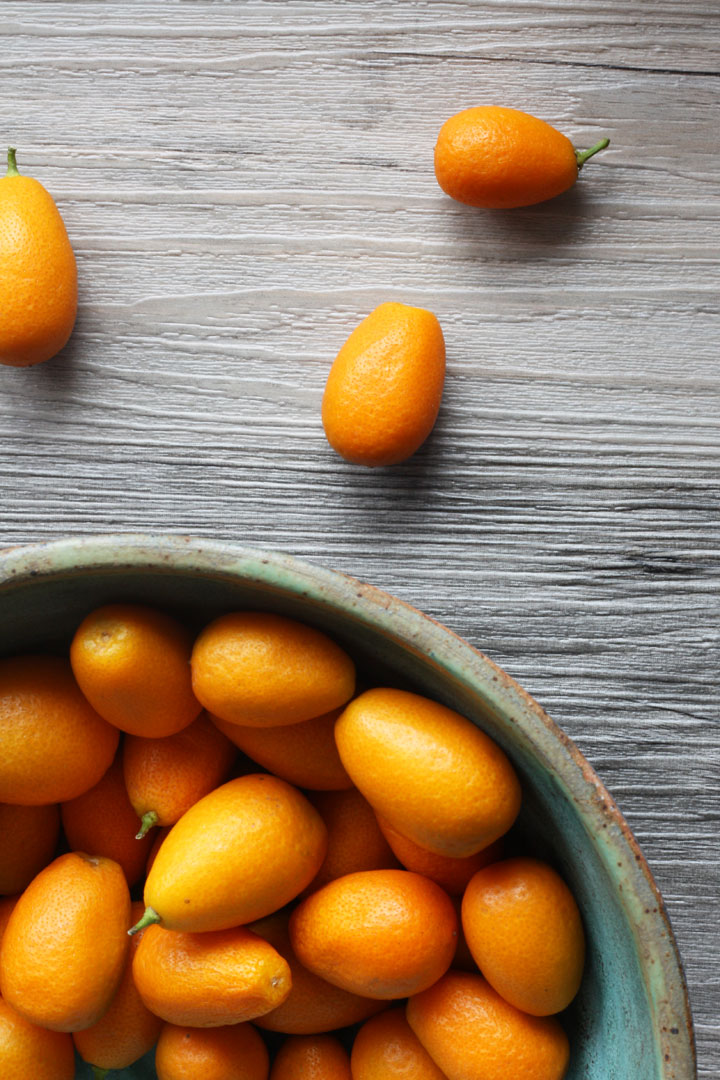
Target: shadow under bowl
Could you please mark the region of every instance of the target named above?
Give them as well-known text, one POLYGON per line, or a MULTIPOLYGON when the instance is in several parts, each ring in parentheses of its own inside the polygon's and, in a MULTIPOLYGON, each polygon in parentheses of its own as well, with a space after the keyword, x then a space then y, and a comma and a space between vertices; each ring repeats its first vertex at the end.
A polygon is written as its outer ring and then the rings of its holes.
MULTIPOLYGON (((163 535, 108 535, 11 548, 0 553, 0 656, 67 647, 78 622, 93 608, 112 601, 140 602, 163 608, 198 629, 218 614, 243 608, 278 612, 321 628, 342 644, 374 683, 410 687, 470 717, 505 749, 519 773, 525 797, 519 827, 524 847, 553 863, 571 887, 583 914, 588 942, 587 966, 579 996, 562 1018, 571 1039, 572 1057, 567 1080, 694 1080, 696 1071, 692 1025, 682 967, 662 899, 632 833, 605 788, 581 753, 527 693, 497 666, 441 624, 385 593, 344 575, 300 562, 284 554, 254 551, 232 544, 163 535)), ((151 1056, 121 1075, 138 1080, 154 1077, 151 1056)))

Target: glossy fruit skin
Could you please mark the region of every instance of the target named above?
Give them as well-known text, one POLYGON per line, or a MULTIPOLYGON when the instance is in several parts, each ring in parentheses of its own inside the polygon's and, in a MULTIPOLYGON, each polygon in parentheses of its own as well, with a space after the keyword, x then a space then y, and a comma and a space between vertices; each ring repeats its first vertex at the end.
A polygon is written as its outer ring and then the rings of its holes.
POLYGON ((327 853, 318 873, 302 895, 306 896, 334 880, 350 873, 368 870, 401 868, 380 828, 374 812, 365 798, 355 788, 345 791, 316 793, 312 798, 313 804, 320 813, 328 829, 328 842, 327 853))
POLYGON ((122 978, 129 942, 130 896, 124 875, 119 865, 108 859, 72 853, 58 857, 36 877, 21 896, 8 922, 0 953, 0 991, 7 1002, 31 1022, 58 1031, 80 1031, 96 1023, 108 1008, 122 978))
POLYGON ((0 661, 0 741, 3 751, 0 761, 0 801, 13 804, 38 805, 61 802, 76 797, 96 784, 112 762, 119 739, 119 732, 104 721, 86 701, 76 683, 68 662, 53 656, 24 656, 0 661))
POLYGON ((327 1035, 309 1035, 307 1036, 292 1036, 283 1043, 275 1059, 270 1076, 270 1080, 353 1080, 350 1068, 350 1060, 346 1051, 342 1045, 335 1037, 327 1035))
POLYGON ((401 690, 378 688, 367 691, 348 705, 336 723, 335 735, 341 759, 350 776, 381 818, 418 845, 439 854, 460 858, 471 856, 506 833, 520 811, 521 791, 517 776, 502 749, 465 717, 427 698, 401 690))
POLYGON ((455 951, 457 939, 457 917, 450 898, 434 883, 415 874, 400 870, 380 870, 350 874, 332 882, 302 902, 290 918, 290 935, 294 951, 303 964, 325 980, 352 992, 381 1000, 404 997, 429 987, 447 971, 455 951))
POLYGON ((462 917, 464 931, 471 952, 485 978, 502 997, 517 1008, 534 1016, 547 1016, 561 1011, 569 1005, 579 989, 584 966, 585 944, 581 916, 574 898, 566 884, 550 866, 534 858, 520 857, 498 862, 477 873, 470 882, 463 898, 462 917))
POLYGON ((67 1034, 48 1030, 30 1023, 0 998, 0 1063, 3 1080, 75 1080, 75 1061, 72 1038, 67 1034))
POLYGON ((281 1005, 255 1020, 255 1025, 266 1030, 299 1035, 323 1033, 357 1023, 378 1012, 383 1006, 382 1002, 353 994, 329 983, 311 972, 300 963, 292 948, 288 928, 289 912, 285 909, 252 924, 248 928, 269 942, 285 959, 289 965, 292 979, 292 987, 289 995, 281 1005))
POLYGON ((0 894, 6 895, 21 892, 38 872, 51 861, 56 849, 60 824, 60 815, 57 805, 27 806, 0 804, 0 894))
POLYGON ((352 782, 342 766, 334 740, 334 725, 341 709, 335 709, 318 717, 298 723, 269 728, 249 727, 229 723, 217 717, 213 721, 220 731, 255 762, 275 775, 302 788, 319 791, 348 789, 352 787, 352 782))
POLYGON ((159 914, 165 928, 193 932, 225 929, 251 922, 275 911, 299 894, 316 874, 324 858, 327 845, 327 831, 319 814, 299 791, 283 781, 266 774, 251 774, 226 783, 196 803, 173 827, 160 848, 145 885, 144 902, 159 914))
POLYGON ((130 888, 143 877, 153 838, 136 839, 137 819, 128 797, 124 783, 121 756, 116 756, 115 761, 96 785, 82 795, 61 805, 61 813, 64 832, 70 848, 91 855, 100 855, 112 859, 121 866, 130 888))
MULTIPOLYGON (((77 1051, 85 1061, 102 1069, 122 1069, 127 1068, 151 1050, 158 1040, 163 1022, 146 1008, 135 985, 132 970, 133 959, 143 935, 142 931, 131 938, 122 979, 108 1009, 96 1024, 79 1032, 74 1033, 73 1038, 77 1051)), ((143 905, 135 901, 131 906, 130 922, 134 923, 142 915, 143 905)))
POLYGON ((236 756, 235 746, 215 727, 207 713, 202 713, 196 720, 176 734, 158 739, 129 735, 124 739, 123 754, 123 774, 130 802, 139 819, 152 810, 157 816, 157 824, 162 827, 175 824, 184 813, 201 798, 208 794, 226 779, 236 756))
POLYGON ((353 1043, 351 1059, 353 1080, 445 1080, 444 1075, 423 1047, 408 1024, 404 1006, 387 1010, 367 1021, 358 1032, 353 1043))
POLYGON ((440 407, 445 375, 445 343, 438 320, 430 311, 397 303, 386 303, 379 306, 356 327, 339 352, 330 370, 322 402, 322 420, 328 442, 339 455, 351 463, 374 467, 398 464, 416 452, 432 431, 440 407))
POLYGON ((77 309, 77 271, 75 259, 63 220, 50 194, 36 179, 20 175, 0 177, 0 364, 25 367, 46 361, 58 353, 70 337, 75 321, 77 309))
POLYGON ((410 999, 407 1006, 407 1019, 413 1031, 448 1080, 563 1080, 569 1061, 569 1047, 567 1035, 554 1017, 531 1017, 504 1001, 480 975, 450 972, 432 987, 410 999))
POLYGON ((437 854, 421 847, 395 830, 388 822, 378 818, 378 824, 391 849, 404 868, 428 878, 438 884, 451 896, 458 896, 462 895, 468 883, 477 871, 500 858, 503 848, 502 840, 496 841, 475 854, 464 858, 456 858, 437 854))
POLYGON ((476 207, 502 209, 533 205, 558 195, 573 186, 579 174, 574 147, 568 138, 545 122, 515 109, 489 106, 464 110, 447 120, 440 131, 435 149, 435 173, 440 187, 454 199, 476 207))
POLYGON ((143 605, 113 604, 94 610, 80 624, 71 643, 70 658, 75 677, 84 695, 102 717, 121 731, 150 738, 168 737, 188 726, 200 713, 201 707, 192 693, 189 665, 192 640, 190 633, 182 624, 164 613, 143 605))
POLYGON ((232 1026, 203 1029, 166 1024, 161 1033, 156 1052, 155 1062, 158 1080, 268 1080, 269 1055, 262 1039, 250 1024, 242 1023, 232 1026))
POLYGON ((345 704, 354 693, 355 671, 353 662, 339 646, 320 631, 291 619, 265 612, 237 612, 222 616, 210 623, 198 636, 192 652, 192 681, 195 694, 209 712, 227 722, 245 726, 268 727, 288 725, 317 717, 345 704))
POLYGON ((243 927, 199 934, 180 933, 152 925, 146 929, 133 961, 133 976, 142 1000, 151 1011, 170 1023, 202 1028, 217 1027, 253 1019, 280 1005, 290 992, 291 980, 289 965, 268 942, 243 927))

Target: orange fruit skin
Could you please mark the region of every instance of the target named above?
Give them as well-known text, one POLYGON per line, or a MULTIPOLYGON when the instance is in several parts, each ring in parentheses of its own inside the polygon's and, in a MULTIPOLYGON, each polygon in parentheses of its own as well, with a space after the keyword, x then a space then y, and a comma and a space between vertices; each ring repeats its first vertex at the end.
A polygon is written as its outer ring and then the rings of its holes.
POLYGON ((25 805, 40 805, 60 802, 76 797, 96 784, 112 762, 119 739, 118 731, 103 720, 88 703, 79 690, 67 661, 52 656, 25 656, 0 661, 0 740, 3 750, 0 760, 0 802, 25 805))
POLYGON ((314 892, 330 882, 353 872, 382 869, 400 869, 399 864, 380 828, 374 812, 365 798, 355 789, 345 791, 316 793, 311 800, 320 813, 328 829, 328 844, 326 856, 317 874, 302 895, 314 892))
POLYGON ((124 739, 123 754, 123 770, 128 796, 136 815, 141 818, 150 811, 156 812, 159 826, 173 825, 193 805, 225 780, 236 757, 235 747, 215 726, 204 712, 188 726, 176 734, 158 739, 129 735, 124 739))
POLYGON ((339 352, 330 370, 322 402, 322 420, 327 440, 335 451, 348 462, 372 467, 392 465, 403 461, 416 452, 432 431, 440 407, 445 375, 445 343, 438 320, 430 311, 397 303, 384 303, 378 307, 355 328, 339 352))
POLYGON ((0 178, 0 364, 25 367, 46 361, 58 353, 70 337, 75 321, 77 309, 77 272, 75 259, 63 220, 52 198, 43 185, 33 178, 19 175, 0 178))
POLYGON ((189 664, 192 640, 189 630, 170 616, 143 605, 113 604, 96 609, 85 618, 77 629, 70 648, 70 659, 76 679, 84 695, 105 720, 126 733, 152 738, 170 736, 188 726, 200 713, 201 707, 192 692, 189 664))
POLYGON ((457 917, 450 898, 434 883, 418 875, 403 870, 379 870, 354 873, 335 880, 302 902, 290 918, 290 934, 293 948, 301 963, 325 980, 351 992, 382 1000, 404 997, 419 992, 437 981, 447 970, 453 958, 457 941, 457 917))
POLYGON ((319 814, 299 791, 282 780, 266 774, 251 774, 226 783, 196 803, 173 827, 159 849, 145 885, 144 902, 159 914, 166 928, 191 932, 227 929, 259 919, 288 903, 313 879, 323 861, 327 845, 327 831, 319 814))
POLYGON ((585 943, 580 911, 567 885, 550 866, 533 858, 519 857, 498 862, 478 872, 467 886, 462 905, 462 922, 469 948, 483 975, 498 993, 515 1007, 535 1016, 546 1016, 564 1010, 576 995, 582 978, 585 953, 585 943))
POLYGON ((39 871, 50 862, 55 852, 59 834, 60 816, 57 805, 29 806, 0 804, 0 894, 12 894, 22 891, 39 871))
POLYGON ((403 836, 387 822, 378 817, 378 824, 391 849, 404 868, 428 878, 440 886, 452 896, 462 895, 469 881, 477 871, 500 858, 503 847, 502 840, 496 841, 475 854, 464 858, 456 858, 437 854, 422 848, 413 841, 403 836))
POLYGON ((285 909, 250 925, 249 929, 269 942, 285 959, 289 965, 292 979, 292 987, 289 995, 281 1005, 255 1020, 256 1026, 272 1031, 298 1035, 324 1033, 362 1021, 383 1007, 382 1002, 354 994, 333 985, 311 972, 300 963, 292 948, 288 927, 289 913, 285 909))
POLYGON ((270 1076, 270 1080, 353 1080, 350 1068, 350 1058, 341 1043, 334 1036, 324 1035, 309 1035, 307 1036, 293 1036, 287 1039, 281 1047, 276 1057, 270 1076))
POLYGON ((569 189, 578 179, 578 167, 574 147, 568 138, 545 122, 515 109, 491 106, 466 109, 448 119, 439 132, 434 158, 436 179, 444 192, 460 202, 481 208, 502 209, 533 205, 551 198, 569 189))
POLYGON ((61 813, 64 832, 71 849, 112 859, 121 866, 130 888, 143 877, 153 838, 147 836, 140 841, 135 838, 138 826, 137 818, 128 797, 124 783, 121 757, 118 755, 103 777, 93 788, 74 799, 62 804, 61 813))
POLYGON ((30 1023, 0 998, 0 1059, 3 1080, 75 1080, 75 1061, 72 1038, 67 1034, 48 1030, 30 1023))
POLYGON ((249 1023, 204 1030, 167 1024, 162 1029, 156 1052, 155 1062, 158 1080, 268 1080, 269 1056, 262 1039, 249 1023))
POLYGON ((56 1031, 79 1031, 96 1023, 108 1008, 122 978, 129 942, 130 895, 123 871, 113 860, 70 852, 56 859, 33 880, 22 895, 10 917, 0 950, 0 991, 7 1002, 31 1022, 56 1031))
POLYGON ((433 1060, 449 1080, 563 1080, 569 1061, 569 1046, 566 1034, 554 1017, 532 1017, 516 1009, 497 994, 480 975, 450 972, 430 988, 411 998, 407 1006, 407 1019, 412 1029, 433 1060))
MULTIPOLYGON (((141 931, 131 939, 122 979, 108 1010, 95 1025, 73 1035, 74 1045, 84 1061, 103 1069, 125 1069, 152 1049, 156 1043, 163 1025, 162 1020, 149 1011, 143 1002, 135 985, 132 970, 133 958, 145 931, 141 931)), ((142 916, 143 906, 139 901, 131 905, 130 923, 134 923, 142 916)))
POLYGON ((438 854, 460 858, 471 856, 502 836, 511 827, 519 811, 521 798, 520 784, 510 762, 499 746, 465 717, 427 698, 401 690, 378 688, 367 691, 348 705, 336 723, 335 736, 342 762, 352 779, 379 816, 403 836, 438 854))
POLYGON ((420 1043, 407 1022, 404 1006, 387 1010, 367 1021, 358 1032, 353 1043, 351 1059, 352 1071, 352 1080, 445 1080, 444 1075, 420 1043))
POLYGON ((238 612, 222 616, 210 623, 198 636, 192 652, 192 681, 195 694, 209 712, 227 722, 243 726, 266 727, 283 726, 315 718, 344 704, 354 693, 355 671, 353 662, 341 648, 320 631, 291 619, 265 612, 238 612))
POLYGON ((340 710, 336 709, 320 716, 298 723, 269 728, 249 727, 229 723, 217 717, 213 718, 218 729, 257 764, 292 784, 311 790, 340 790, 352 787, 352 782, 342 766, 334 740, 334 725, 340 710))
POLYGON ((291 977, 288 964, 267 941, 240 926, 230 930, 191 934, 165 930, 155 924, 146 929, 133 961, 133 976, 142 1000, 151 1011, 170 1023, 205 1028, 234 1024, 261 1016, 281 1003, 290 993, 291 977))

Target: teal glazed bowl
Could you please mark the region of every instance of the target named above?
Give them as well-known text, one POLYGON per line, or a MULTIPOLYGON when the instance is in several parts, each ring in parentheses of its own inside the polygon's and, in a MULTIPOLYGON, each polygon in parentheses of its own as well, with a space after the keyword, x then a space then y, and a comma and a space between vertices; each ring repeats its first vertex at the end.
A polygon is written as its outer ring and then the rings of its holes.
MULTIPOLYGON (((580 904, 588 939, 587 967, 579 996, 562 1018, 571 1040, 572 1058, 567 1080, 692 1080, 697 1076, 690 1011, 680 960, 660 894, 637 844, 615 804, 584 757, 532 698, 487 658, 436 621, 387 594, 341 574, 305 564, 286 555, 249 550, 236 545, 188 538, 150 535, 93 537, 13 548, 0 553, 0 656, 67 646, 76 626, 88 611, 104 603, 121 600, 148 603, 176 614, 197 628, 220 613, 242 608, 279 612, 322 628, 347 648, 374 682, 412 688, 462 713, 489 733, 509 754, 523 783, 524 804, 519 825, 522 845, 551 861, 567 881, 580 904)), ((132 1068, 109 1076, 148 1080, 155 1076, 150 1055, 132 1068)), ((89 1069, 79 1062, 77 1077, 91 1077, 89 1069)))

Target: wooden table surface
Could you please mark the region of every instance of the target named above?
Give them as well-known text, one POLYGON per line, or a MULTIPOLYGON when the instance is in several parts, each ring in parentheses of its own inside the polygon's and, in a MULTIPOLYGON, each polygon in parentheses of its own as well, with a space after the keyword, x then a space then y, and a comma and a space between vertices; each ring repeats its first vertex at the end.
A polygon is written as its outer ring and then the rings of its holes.
POLYGON ((720 732, 718 702, 720 378, 718 371, 718 9, 714 0, 544 0, 353 2, 5 2, 0 9, 0 82, 5 140, 17 146, 20 169, 43 180, 61 207, 80 266, 80 310, 72 342, 57 360, 32 370, 0 369, 0 544, 109 531, 184 532, 288 551, 371 581, 427 611, 479 646, 521 682, 578 743, 625 811, 663 891, 684 958, 696 1022, 701 1078, 720 1075, 720 732), (446 394, 436 430, 421 452, 402 466, 376 472, 344 464, 325 443, 318 410, 329 365, 351 328, 373 307, 389 298, 431 308, 443 323, 448 351, 446 394), (568 194, 535 208, 498 213, 471 210, 445 198, 434 181, 431 151, 441 122, 462 107, 503 103, 542 116, 585 147, 607 133, 612 141, 568 194))

